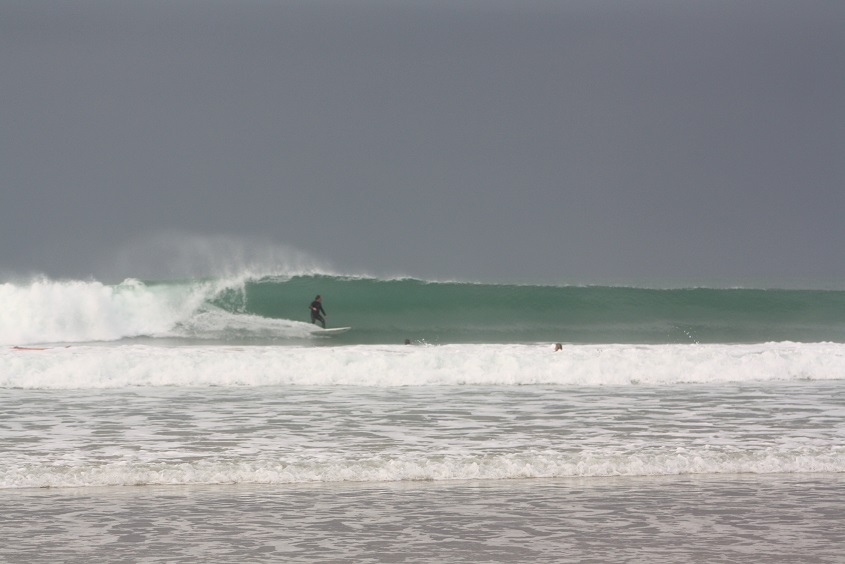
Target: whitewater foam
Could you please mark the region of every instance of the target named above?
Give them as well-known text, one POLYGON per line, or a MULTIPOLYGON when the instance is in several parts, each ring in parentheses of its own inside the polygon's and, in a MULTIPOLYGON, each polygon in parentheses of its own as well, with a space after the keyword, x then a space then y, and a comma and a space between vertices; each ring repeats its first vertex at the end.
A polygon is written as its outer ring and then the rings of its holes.
MULTIPOLYGON (((0 351, 0 388, 65 389, 108 388, 143 386, 375 386, 508 385, 615 386, 764 381, 833 380, 845 378, 845 345, 832 343, 770 343, 757 345, 619 345, 603 346, 567 345, 562 352, 553 352, 550 345, 487 345, 387 346, 383 345, 319 346, 183 346, 167 347, 142 345, 82 346, 35 351, 7 349, 0 351)), ((302 332, 313 327, 303 324, 302 332)))
POLYGON ((235 341, 241 339, 259 339, 268 340, 305 339, 313 336, 315 328, 313 324, 284 319, 275 319, 255 315, 231 313, 217 308, 207 306, 201 310, 194 313, 186 319, 175 324, 172 329, 154 334, 158 337, 181 337, 225 341, 235 341))
POLYGON ((56 281, 40 279, 26 285, 0 284, 0 343, 17 344, 54 342, 110 341, 128 336, 149 335, 165 331, 197 309, 206 299, 211 286, 207 284, 196 284, 164 288, 148 286, 137 280, 129 279, 120 284, 111 286, 95 281, 56 281))
POLYGON ((287 483, 473 480, 614 476, 657 476, 690 474, 796 473, 845 472, 845 447, 822 447, 793 449, 773 448, 744 452, 709 448, 689 449, 655 449, 651 452, 614 452, 610 450, 592 449, 581 452, 531 451, 517 454, 459 455, 446 454, 427 456, 405 454, 400 456, 378 455, 351 458, 333 457, 283 456, 279 459, 207 460, 197 462, 169 461, 92 464, 88 461, 50 465, 22 463, 6 467, 0 475, 0 488, 122 486, 130 485, 207 484, 283 484, 287 483))

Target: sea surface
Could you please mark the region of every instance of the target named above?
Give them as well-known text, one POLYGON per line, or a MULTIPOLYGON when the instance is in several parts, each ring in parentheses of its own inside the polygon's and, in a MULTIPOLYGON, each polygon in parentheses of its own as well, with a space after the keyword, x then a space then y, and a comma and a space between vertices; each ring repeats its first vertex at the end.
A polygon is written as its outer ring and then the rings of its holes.
POLYGON ((845 562, 845 291, 734 289, 663 289, 485 284, 317 275, 244 276, 168 281, 31 280, 0 285, 0 562, 845 562), (326 337, 308 322, 308 303, 321 293, 329 327, 352 327, 347 333, 326 337))

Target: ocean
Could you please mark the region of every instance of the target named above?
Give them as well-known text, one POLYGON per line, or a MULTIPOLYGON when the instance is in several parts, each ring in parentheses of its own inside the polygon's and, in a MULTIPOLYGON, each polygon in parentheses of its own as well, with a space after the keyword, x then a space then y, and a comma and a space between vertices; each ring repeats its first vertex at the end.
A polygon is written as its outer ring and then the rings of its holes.
POLYGON ((160 281, 35 280, 0 283, 0 562, 26 562, 845 562, 845 349, 845 291, 518 285, 320 275, 242 275, 221 278, 160 281), (308 304, 321 293, 329 327, 352 327, 347 333, 328 336, 309 323, 308 304))

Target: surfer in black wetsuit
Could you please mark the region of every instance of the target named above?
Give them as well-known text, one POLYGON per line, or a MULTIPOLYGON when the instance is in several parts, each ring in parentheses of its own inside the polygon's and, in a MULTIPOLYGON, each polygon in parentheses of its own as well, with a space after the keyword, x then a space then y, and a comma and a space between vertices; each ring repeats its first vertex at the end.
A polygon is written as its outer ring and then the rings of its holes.
POLYGON ((325 329, 326 324, 325 320, 321 314, 328 316, 327 315, 321 304, 321 296, 317 295, 314 301, 310 305, 311 315, 311 319, 312 323, 316 323, 319 321, 323 328, 325 329))

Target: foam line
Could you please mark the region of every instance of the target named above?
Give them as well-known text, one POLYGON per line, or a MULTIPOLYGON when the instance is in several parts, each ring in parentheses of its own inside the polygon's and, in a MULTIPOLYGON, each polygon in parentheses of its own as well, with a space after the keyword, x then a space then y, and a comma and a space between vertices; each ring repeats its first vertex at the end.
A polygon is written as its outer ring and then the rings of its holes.
POLYGON ((271 386, 279 385, 332 386, 533 385, 591 386, 664 385, 668 384, 841 379, 845 377, 845 345, 832 343, 771 343, 755 345, 568 345, 557 353, 548 345, 466 345, 412 346, 360 345, 325 347, 267 346, 192 346, 166 347, 139 345, 77 346, 36 351, 16 350, 8 347, 0 350, 0 387, 34 389, 120 388, 138 386, 271 386))
POLYGON ((627 453, 596 449, 569 453, 551 450, 491 455, 374 455, 363 458, 290 456, 279 458, 233 458, 229 460, 206 460, 194 462, 120 462, 95 464, 87 461, 74 464, 50 465, 24 462, 2 468, 0 472, 0 488, 123 486, 128 485, 179 485, 245 483, 275 484, 329 482, 363 482, 441 480, 499 480, 503 479, 613 476, 647 476, 750 473, 760 474, 781 473, 845 472, 845 447, 817 447, 749 450, 701 448, 695 449, 656 449, 652 452, 627 453))

